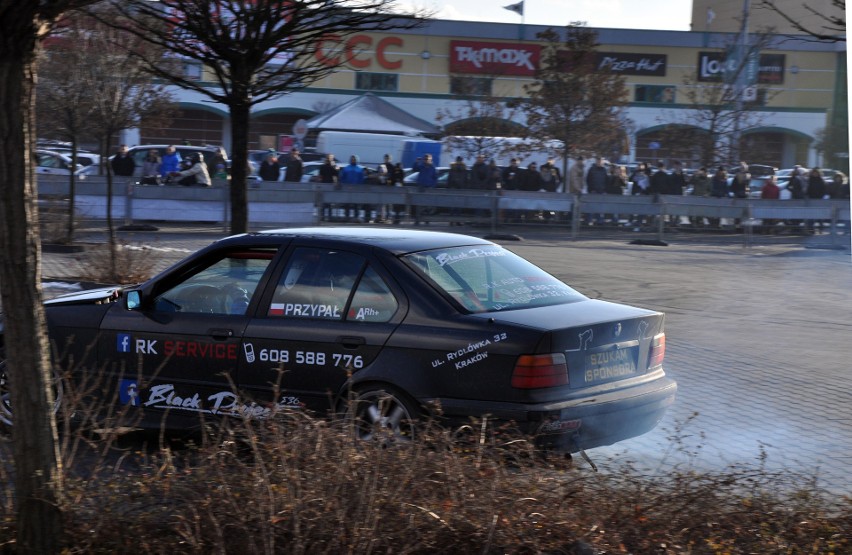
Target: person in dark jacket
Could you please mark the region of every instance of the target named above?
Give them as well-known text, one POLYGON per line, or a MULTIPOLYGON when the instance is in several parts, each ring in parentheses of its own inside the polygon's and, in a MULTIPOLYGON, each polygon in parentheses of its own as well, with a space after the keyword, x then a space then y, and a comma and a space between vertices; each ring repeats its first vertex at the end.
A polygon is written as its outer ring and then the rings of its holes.
POLYGON ((543 186, 541 175, 535 162, 531 162, 521 175, 520 182, 520 189, 524 191, 538 191, 542 190, 543 186))
POLYGON ((502 184, 502 189, 509 190, 520 190, 520 179, 521 169, 519 166, 519 160, 513 157, 510 161, 510 165, 503 170, 501 182, 502 184))
POLYGON ((258 176, 264 181, 278 181, 280 177, 280 172, 281 168, 277 156, 273 153, 269 153, 262 162, 258 170, 258 176))
MULTIPOLYGON (((332 184, 338 185, 339 181, 339 176, 340 170, 336 162, 333 154, 327 154, 323 163, 319 169, 319 179, 321 183, 332 184)), ((333 205, 324 203, 322 208, 324 221, 332 221, 333 205)))
POLYGON ((452 189, 464 189, 468 188, 468 170, 461 156, 457 156, 455 161, 450 165, 447 183, 448 187, 452 189))
POLYGON ((475 162, 470 170, 469 185, 471 189, 477 189, 481 190, 488 189, 489 173, 489 168, 485 160, 485 155, 478 155, 475 162))
POLYGON ((821 199, 826 195, 826 185, 820 169, 815 167, 811 169, 808 177, 807 194, 807 198, 816 200, 821 199))
POLYGON ((730 186, 730 190, 733 194, 735 198, 748 198, 749 186, 751 176, 748 169, 748 165, 743 160, 740 164, 732 179, 730 186))
POLYGON ((285 181, 292 182, 300 182, 303 175, 303 162, 300 156, 299 150, 295 148, 291 149, 289 158, 287 162, 285 173, 285 181))
MULTIPOLYGON (((422 190, 433 190, 437 185, 437 171, 433 163, 431 154, 425 154, 419 169, 416 180, 418 187, 422 190)), ((420 225, 421 221, 417 205, 411 207, 415 221, 415 225, 420 225)), ((429 222, 424 222, 427 226, 429 222)))
POLYGON ((586 175, 586 182, 588 194, 604 194, 606 189, 607 177, 607 171, 604 165, 604 161, 602 157, 597 157, 595 164, 590 167, 586 175))
POLYGON ((561 184, 561 173, 558 167, 554 164, 554 160, 552 158, 548 158, 547 162, 540 167, 539 172, 542 177, 542 186, 544 190, 551 192, 556 192, 561 184))
MULTIPOLYGON (((820 169, 815 167, 810 170, 808 178, 806 194, 808 199, 817 200, 822 200, 827 194, 827 188, 820 169)), ((828 222, 822 221, 808 220, 808 228, 810 232, 819 233, 821 228, 828 222), (815 227, 815 223, 819 223, 820 228, 815 227)))
POLYGON ((659 161, 657 165, 657 170, 651 175, 650 182, 648 189, 648 194, 655 195, 665 194, 669 189, 669 176, 665 169, 665 164, 663 161, 659 161))
POLYGON ((795 166, 793 174, 790 179, 788 187, 791 193, 791 198, 795 200, 802 200, 806 198, 805 192, 807 188, 807 182, 805 174, 807 171, 799 166, 795 166))
POLYGON ((711 179, 711 183, 710 196, 718 198, 728 197, 727 172, 723 166, 719 166, 711 179))
POLYGON ((129 154, 127 145, 121 145, 117 153, 110 162, 113 173, 116 176, 129 177, 134 175, 136 165, 133 157, 129 154))
POLYGON ((671 174, 669 175, 668 186, 665 194, 682 196, 683 195, 687 185, 687 181, 683 169, 682 165, 678 160, 674 164, 674 168, 671 174))

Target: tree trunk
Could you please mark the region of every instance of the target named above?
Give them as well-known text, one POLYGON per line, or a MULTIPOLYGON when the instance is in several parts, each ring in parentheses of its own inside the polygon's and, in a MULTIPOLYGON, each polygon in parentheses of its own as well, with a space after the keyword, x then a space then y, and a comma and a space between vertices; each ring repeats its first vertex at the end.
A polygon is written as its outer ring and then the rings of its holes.
POLYGON ((6 6, 0 16, 0 169, 0 288, 4 313, 6 370, 15 413, 15 423, 13 431, 17 509, 17 550, 21 553, 55 553, 59 550, 62 527, 62 516, 59 502, 62 490, 62 476, 50 384, 51 368, 40 282, 41 262, 38 207, 33 154, 35 136, 34 113, 34 89, 35 55, 37 47, 35 17, 39 3, 24 2, 12 7, 6 6))
POLYGON ((250 102, 247 97, 244 102, 236 102, 229 106, 231 119, 231 160, 232 158, 230 189, 231 211, 231 234, 247 233, 248 229, 247 181, 248 173, 248 138, 250 111, 250 102))
MULTIPOLYGON (((108 235, 108 242, 110 261, 110 279, 114 282, 118 282, 117 259, 117 244, 115 231, 115 227, 112 215, 113 193, 113 175, 112 168, 107 155, 101 159, 106 161, 106 185, 107 189, 106 202, 106 219, 108 235)), ((112 150, 111 143, 111 139, 112 133, 105 133, 106 137, 104 153, 108 153, 112 150)))
MULTIPOLYGON (((75 208, 76 186, 76 172, 72 170, 69 181, 69 190, 68 213, 66 236, 66 242, 70 244, 74 241, 75 225, 75 208)), ((71 155, 73 166, 76 169, 76 164, 78 149, 78 145, 76 137, 71 141, 71 155)))

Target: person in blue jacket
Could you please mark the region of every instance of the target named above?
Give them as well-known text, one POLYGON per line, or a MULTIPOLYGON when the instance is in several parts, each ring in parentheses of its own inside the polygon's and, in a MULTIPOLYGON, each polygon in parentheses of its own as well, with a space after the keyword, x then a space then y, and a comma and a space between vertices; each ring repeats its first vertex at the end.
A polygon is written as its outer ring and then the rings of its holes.
MULTIPOLYGON (((433 189, 437 186, 437 170, 432 162, 432 154, 425 154, 416 179, 417 186, 422 190, 433 189)), ((420 225, 420 220, 418 206, 414 205, 412 209, 415 220, 415 225, 420 225)), ((425 222, 428 226, 428 222, 425 222)))
MULTIPOLYGON (((359 157, 355 155, 351 155, 349 164, 340 169, 339 176, 339 182, 342 184, 359 185, 365 183, 364 167, 359 164, 359 157)), ((359 209, 358 205, 348 204, 345 207, 345 214, 347 221, 353 217, 353 211, 355 219, 359 217, 359 209)))
POLYGON ((166 153, 162 156, 159 170, 164 182, 171 173, 182 171, 181 165, 182 159, 180 155, 176 150, 175 146, 171 145, 166 148, 166 153))

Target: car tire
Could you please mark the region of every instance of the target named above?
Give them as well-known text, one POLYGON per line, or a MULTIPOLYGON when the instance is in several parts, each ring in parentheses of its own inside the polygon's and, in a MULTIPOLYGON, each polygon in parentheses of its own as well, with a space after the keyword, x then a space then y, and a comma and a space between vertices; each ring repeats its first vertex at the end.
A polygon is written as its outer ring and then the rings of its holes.
POLYGON ((378 441, 384 446, 405 444, 413 440, 415 436, 417 418, 419 414, 414 403, 404 394, 390 387, 380 386, 357 390, 349 403, 346 413, 347 422, 356 438, 362 441, 378 441))
MULTIPOLYGON (((8 387, 9 381, 7 370, 7 362, 4 351, 0 349, 0 426, 10 429, 14 424, 14 414, 12 404, 11 394, 8 387)), ((62 402, 63 393, 62 382, 61 378, 54 376, 54 414, 58 413, 60 407, 62 402)))

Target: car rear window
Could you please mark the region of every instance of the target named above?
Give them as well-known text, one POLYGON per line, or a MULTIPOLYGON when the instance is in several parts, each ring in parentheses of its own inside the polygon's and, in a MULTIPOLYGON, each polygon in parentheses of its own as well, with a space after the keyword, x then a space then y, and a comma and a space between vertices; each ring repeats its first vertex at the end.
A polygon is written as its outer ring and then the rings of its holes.
POLYGON ((404 259, 435 286, 467 310, 474 313, 520 309, 561 304, 582 300, 586 297, 530 262, 497 245, 465 246, 423 251, 406 255, 404 259))

